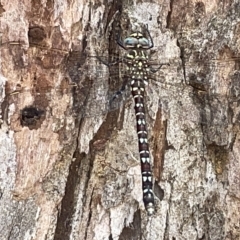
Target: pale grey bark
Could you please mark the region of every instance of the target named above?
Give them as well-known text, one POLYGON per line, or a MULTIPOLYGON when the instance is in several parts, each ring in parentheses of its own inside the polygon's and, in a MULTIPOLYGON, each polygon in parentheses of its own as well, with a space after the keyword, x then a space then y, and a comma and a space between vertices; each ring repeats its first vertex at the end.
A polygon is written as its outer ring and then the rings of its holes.
POLYGON ((0 229, 1 239, 94 239, 98 240, 115 239, 221 239, 234 240, 240 238, 240 205, 239 114, 238 100, 240 87, 239 60, 239 37, 240 1, 122 1, 104 3, 99 1, 57 1, 0 1, 0 32, 1 36, 0 59, 0 100, 1 106, 0 151, 0 229), (84 54, 108 56, 108 51, 112 53, 118 51, 119 47, 114 40, 119 26, 123 29, 123 37, 133 31, 143 31, 147 23, 155 45, 152 59, 158 63, 171 63, 156 73, 147 90, 147 116, 151 154, 154 164, 156 204, 156 214, 148 219, 142 200, 141 177, 133 103, 131 99, 118 109, 106 112, 108 93, 117 90, 118 78, 95 58, 86 58, 84 54), (26 122, 20 121, 22 108, 31 106, 45 112, 33 120, 34 124, 29 127, 26 122))

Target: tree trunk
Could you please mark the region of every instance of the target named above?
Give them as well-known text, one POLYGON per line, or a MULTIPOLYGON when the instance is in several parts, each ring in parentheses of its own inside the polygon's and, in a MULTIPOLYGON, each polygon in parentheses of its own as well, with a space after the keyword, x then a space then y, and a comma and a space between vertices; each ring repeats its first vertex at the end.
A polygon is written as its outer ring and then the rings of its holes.
POLYGON ((239 66, 240 1, 153 1, 109 1, 104 3, 96 1, 3 1, 0 5, 0 87, 1 118, 0 139, 0 226, 1 239, 73 239, 80 240, 181 239, 240 240, 240 177, 240 161, 238 155, 240 151, 239 116, 240 71, 239 66), (169 63, 154 74, 146 90, 146 115, 149 141, 154 173, 155 212, 153 216, 148 216, 143 203, 140 165, 133 99, 128 99, 119 106, 109 110, 108 97, 120 89, 123 81, 124 64, 120 63, 108 68, 104 63, 117 61, 125 52, 114 40, 120 35, 123 40, 134 31, 147 32, 147 27, 153 39, 154 49, 149 50, 152 64, 169 63))

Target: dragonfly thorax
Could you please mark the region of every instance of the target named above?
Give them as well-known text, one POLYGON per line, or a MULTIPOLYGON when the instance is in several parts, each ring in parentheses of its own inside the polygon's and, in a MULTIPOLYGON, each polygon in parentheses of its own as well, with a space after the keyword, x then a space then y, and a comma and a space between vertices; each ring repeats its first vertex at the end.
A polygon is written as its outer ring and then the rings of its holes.
POLYGON ((126 54, 127 59, 133 61, 137 62, 142 61, 144 64, 148 59, 148 54, 142 50, 138 49, 136 50, 129 50, 127 56, 126 54))

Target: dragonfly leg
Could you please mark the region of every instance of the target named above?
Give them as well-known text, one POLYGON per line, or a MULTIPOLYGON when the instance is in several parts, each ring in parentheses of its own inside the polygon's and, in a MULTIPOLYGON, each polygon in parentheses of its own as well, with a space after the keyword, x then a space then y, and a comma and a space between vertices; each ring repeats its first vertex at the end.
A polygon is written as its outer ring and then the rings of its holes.
POLYGON ((150 69, 151 73, 155 73, 160 69, 162 69, 160 68, 164 65, 166 65, 170 66, 170 64, 168 63, 163 63, 165 64, 160 64, 160 66, 156 68, 154 68, 150 67, 150 69))
POLYGON ((148 48, 146 49, 150 49, 154 47, 153 40, 148 29, 148 24, 146 24, 145 28, 146 26, 146 31, 148 35, 150 40, 150 44, 148 48))
POLYGON ((112 62, 108 62, 104 60, 99 56, 96 56, 96 57, 100 62, 109 67, 110 67, 122 62, 122 59, 117 59, 116 61, 112 62))
POLYGON ((119 31, 117 35, 116 41, 119 46, 126 50, 127 50, 124 45, 124 44, 121 39, 121 31, 119 31))

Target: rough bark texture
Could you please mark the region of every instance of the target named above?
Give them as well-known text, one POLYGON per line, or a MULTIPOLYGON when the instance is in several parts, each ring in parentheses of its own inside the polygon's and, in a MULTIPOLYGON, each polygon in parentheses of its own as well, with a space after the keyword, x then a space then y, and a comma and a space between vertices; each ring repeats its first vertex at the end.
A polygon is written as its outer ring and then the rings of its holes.
POLYGON ((240 42, 240 1, 196 1, 192 0, 164 1, 90 1, 78 0, 32 1, 2 0, 0 6, 0 87, 1 118, 0 141, 0 239, 75 239, 79 240, 134 239, 184 239, 235 240, 240 239, 240 160, 239 107, 240 81, 239 62, 240 42), (120 27, 124 38, 133 30, 144 31, 147 23, 155 45, 152 57, 156 63, 169 62, 171 66, 165 66, 156 74, 147 91, 147 103, 149 140, 154 167, 156 203, 156 214, 150 218, 146 215, 142 200, 140 165, 135 128, 135 119, 132 99, 113 111, 104 111, 108 94, 118 90, 120 76, 116 78, 116 67, 113 72, 94 58, 85 56, 119 54, 119 48, 114 39, 120 27))

